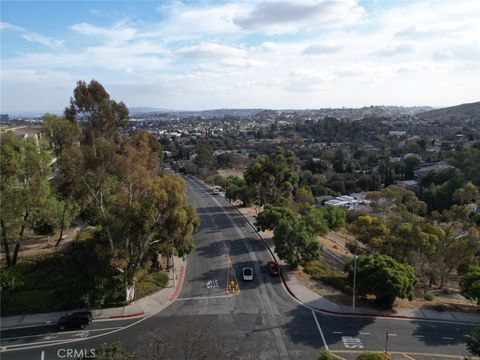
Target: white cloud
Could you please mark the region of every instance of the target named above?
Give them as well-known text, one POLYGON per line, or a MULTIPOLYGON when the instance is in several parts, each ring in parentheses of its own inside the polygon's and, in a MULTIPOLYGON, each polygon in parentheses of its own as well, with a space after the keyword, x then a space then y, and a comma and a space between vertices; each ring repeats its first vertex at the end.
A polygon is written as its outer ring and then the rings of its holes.
POLYGON ((390 57, 398 55, 411 53, 415 49, 413 46, 409 45, 397 45, 399 46, 385 48, 385 49, 378 50, 376 53, 377 55, 386 57, 390 57))
POLYGON ((86 45, 79 46, 71 42, 51 39, 8 23, 0 23, 2 30, 17 32, 18 36, 43 45, 45 49, 18 52, 2 60, 2 94, 2 104, 14 103, 24 87, 36 89, 40 95, 31 97, 39 104, 52 103, 56 95, 59 109, 65 106, 76 80, 96 78, 106 86, 114 98, 124 100, 129 106, 152 106, 182 109, 195 109, 219 107, 264 107, 283 108, 333 106, 360 106, 372 104, 410 104, 438 105, 472 101, 479 97, 478 77, 480 66, 479 42, 480 24, 478 20, 479 5, 473 1, 396 3, 387 7, 381 6, 369 15, 357 1, 325 1, 302 0, 290 1, 253 2, 245 1, 224 3, 200 2, 182 3, 174 0, 157 8, 159 21, 145 23, 143 19, 117 21, 110 26, 98 26, 88 23, 77 23, 69 27, 86 45), (66 94, 61 94, 57 89, 67 89, 66 94), (16 75, 22 81, 14 82, 16 75))
POLYGON ((133 40, 135 38, 137 31, 133 27, 125 26, 125 22, 119 22, 110 28, 100 27, 87 23, 83 23, 75 24, 70 27, 73 31, 86 36, 95 37, 100 37, 112 44, 119 44, 133 40))
POLYGON ((64 41, 62 40, 57 40, 46 37, 40 34, 29 32, 31 33, 26 33, 21 36, 28 41, 33 42, 39 43, 45 46, 54 50, 61 50, 65 47, 63 45, 64 41))
POLYGON ((342 47, 334 45, 318 44, 313 44, 308 46, 301 52, 304 54, 310 55, 314 55, 329 54, 338 52, 341 48, 342 47))
POLYGON ((9 30, 19 32, 24 32, 25 30, 24 28, 11 24, 7 22, 0 22, 0 29, 5 30, 9 30))
POLYGON ((22 34, 21 37, 30 42, 34 43, 38 43, 51 49, 57 51, 63 49, 63 40, 59 40, 53 39, 37 33, 28 31, 28 30, 22 27, 11 24, 7 22, 0 22, 0 29, 5 30, 10 30, 22 34))
POLYGON ((281 34, 284 33, 296 33, 300 31, 306 31, 325 28, 334 28, 357 24, 362 20, 366 13, 364 9, 355 0, 335 1, 291 0, 289 1, 263 1, 255 5, 246 15, 240 16, 236 16, 233 21, 238 26, 247 30, 258 31, 281 34))
POLYGON ((265 64, 261 62, 254 59, 231 58, 226 58, 221 61, 220 64, 224 66, 233 67, 244 68, 255 67, 260 66, 265 64))
POLYGON ((198 58, 225 57, 242 57, 246 55, 246 51, 242 49, 235 47, 209 42, 211 43, 201 43, 196 45, 188 46, 183 47, 177 50, 177 54, 184 56, 198 58))

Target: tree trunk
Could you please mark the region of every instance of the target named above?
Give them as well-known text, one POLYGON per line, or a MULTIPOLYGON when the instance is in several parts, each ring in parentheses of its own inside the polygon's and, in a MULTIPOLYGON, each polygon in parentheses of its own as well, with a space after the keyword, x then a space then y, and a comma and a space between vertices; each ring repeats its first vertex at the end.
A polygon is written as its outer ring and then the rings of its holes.
POLYGON ((9 245, 7 239, 6 231, 5 226, 3 220, 1 221, 2 231, 2 243, 6 257, 7 267, 11 267, 12 266, 11 262, 11 258, 9 245))
POLYGON ((62 213, 62 217, 60 230, 60 234, 58 239, 55 245, 56 248, 60 243, 62 239, 63 235, 64 226, 64 222, 66 213, 66 204, 64 204, 64 208, 62 213))
POLYGON ((126 281, 126 286, 125 291, 126 289, 125 296, 125 301, 127 304, 132 302, 134 300, 135 296, 135 283, 136 283, 135 279, 131 279, 131 281, 126 281))
POLYGON ((19 251, 20 247, 20 243, 16 243, 13 255, 11 261, 11 267, 14 267, 16 265, 19 251))
POLYGON ((16 242, 13 254, 11 258, 10 267, 14 267, 16 265, 19 251, 21 242, 23 241, 24 237, 24 233, 26 225, 27 220, 30 212, 27 210, 23 218, 23 222, 20 229, 18 242, 16 242))

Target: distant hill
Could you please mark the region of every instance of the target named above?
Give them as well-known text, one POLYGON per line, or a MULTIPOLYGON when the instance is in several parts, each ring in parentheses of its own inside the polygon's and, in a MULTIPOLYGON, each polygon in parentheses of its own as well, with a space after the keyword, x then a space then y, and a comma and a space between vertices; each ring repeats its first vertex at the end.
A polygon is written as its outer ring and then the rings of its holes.
POLYGON ((140 114, 156 112, 165 113, 174 112, 175 110, 159 108, 145 107, 129 107, 129 113, 132 114, 140 114))
POLYGON ((133 112, 130 108, 130 113, 136 115, 140 114, 145 115, 172 115, 184 117, 198 116, 208 118, 230 116, 244 116, 253 115, 263 110, 261 109, 219 109, 203 110, 195 111, 179 110, 157 109, 153 109, 146 111, 135 111, 138 109, 150 109, 148 108, 134 108, 135 109, 133 112))
POLYGON ((457 120, 480 119, 480 102, 476 102, 472 103, 469 103, 438 109, 420 113, 417 114, 418 117, 425 120, 434 121, 446 121, 457 120))

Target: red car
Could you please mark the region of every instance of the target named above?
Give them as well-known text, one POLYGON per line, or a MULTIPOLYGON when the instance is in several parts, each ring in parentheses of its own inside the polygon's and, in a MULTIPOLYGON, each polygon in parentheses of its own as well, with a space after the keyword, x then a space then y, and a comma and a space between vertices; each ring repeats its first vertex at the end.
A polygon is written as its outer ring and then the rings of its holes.
POLYGON ((277 263, 272 261, 271 261, 267 263, 267 269, 270 274, 270 275, 275 276, 279 276, 280 272, 280 270, 277 263))

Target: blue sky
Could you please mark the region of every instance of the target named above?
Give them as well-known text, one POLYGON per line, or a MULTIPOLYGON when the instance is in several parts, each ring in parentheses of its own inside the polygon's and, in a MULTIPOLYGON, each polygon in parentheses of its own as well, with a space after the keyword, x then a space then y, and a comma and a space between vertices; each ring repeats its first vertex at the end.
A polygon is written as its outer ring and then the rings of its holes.
POLYGON ((357 107, 375 104, 444 106, 480 100, 480 2, 472 0, 367 1, 345 0, 203 1, 1 1, 1 85, 0 104, 2 112, 60 110, 67 105, 76 81, 98 79, 114 98, 123 101, 129 106, 145 106, 180 109, 237 108, 310 108, 350 106, 357 107))

